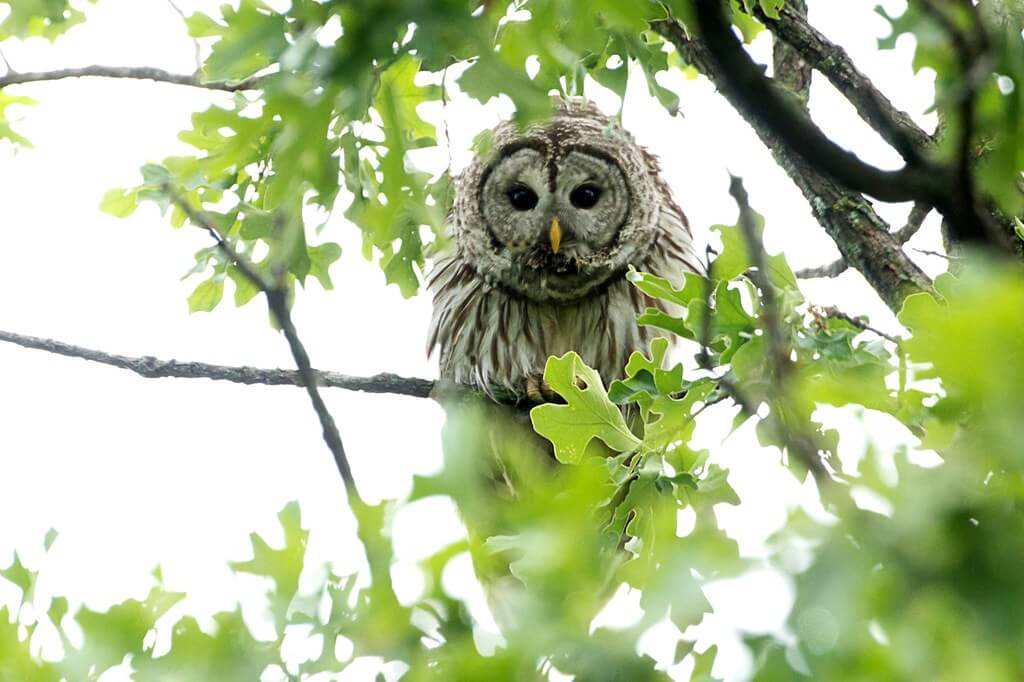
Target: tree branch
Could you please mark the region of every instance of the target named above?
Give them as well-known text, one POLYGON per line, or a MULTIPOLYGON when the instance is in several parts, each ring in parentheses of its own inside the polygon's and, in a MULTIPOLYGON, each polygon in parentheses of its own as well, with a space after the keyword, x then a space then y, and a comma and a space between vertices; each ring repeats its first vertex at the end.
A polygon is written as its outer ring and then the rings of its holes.
POLYGON ((8 86, 34 82, 52 81, 72 78, 93 77, 124 79, 147 80, 212 90, 231 92, 260 89, 264 76, 256 76, 237 82, 215 81, 203 81, 194 75, 175 74, 155 67, 118 67, 98 65, 93 65, 80 68, 71 68, 38 72, 9 72, 0 78, 0 88, 8 86))
POLYGON ((869 78, 859 71, 846 51, 830 41, 807 21, 806 14, 788 2, 779 12, 779 19, 770 18, 758 5, 754 11, 756 17, 779 39, 794 48, 811 67, 823 74, 854 107, 862 118, 901 154, 908 163, 918 163, 920 151, 932 145, 933 138, 917 125, 909 115, 895 107, 889 99, 877 89, 869 78))
MULTIPOLYGON (((205 379, 250 385, 289 386, 303 386, 301 374, 296 370, 258 368, 247 366, 228 366, 197 362, 183 362, 159 359, 151 356, 133 357, 109 353, 66 343, 57 340, 18 334, 0 330, 0 341, 23 347, 86 360, 130 371, 146 378, 170 378, 205 379)), ((382 373, 367 377, 351 376, 329 371, 314 370, 317 386, 380 394, 393 394, 428 399, 435 387, 435 382, 426 379, 405 377, 389 373, 382 373)))
MULTIPOLYGON (((920 229, 925 219, 932 210, 927 204, 915 203, 908 216, 906 224, 893 234, 898 244, 902 246, 914 236, 920 229)), ((794 273, 799 279, 828 278, 835 278, 850 268, 845 258, 841 257, 832 262, 821 266, 799 270, 794 273)))
POLYGON ((815 317, 822 318, 829 318, 842 320, 850 324, 863 331, 870 332, 888 341, 897 345, 901 345, 902 339, 882 331, 872 326, 864 319, 858 317, 854 317, 840 310, 834 306, 828 306, 824 307, 811 305, 809 310, 815 317))
POLYGON ((168 184, 165 188, 172 202, 182 210, 194 224, 204 229, 214 238, 218 247, 238 270, 265 294, 271 313, 284 334, 297 367, 302 384, 305 388, 321 425, 323 439, 334 457, 335 463, 344 483, 351 502, 358 507, 365 506, 356 486, 339 431, 331 414, 324 403, 317 384, 318 378, 306 350, 299 337, 291 317, 287 296, 287 290, 283 283, 270 283, 261 275, 250 261, 236 252, 230 244, 225 240, 211 220, 200 210, 195 209, 168 184))
MULTIPOLYGON (((788 426, 781 415, 786 401, 786 391, 792 363, 790 356, 791 349, 786 342, 774 287, 769 280, 763 244, 757 229, 755 215, 750 205, 747 193, 740 178, 732 176, 729 190, 739 209, 739 226, 746 243, 752 269, 748 271, 748 276, 761 292, 761 306, 760 321, 764 335, 767 361, 770 375, 770 393, 774 393, 775 399, 768 401, 773 414, 764 421, 775 433, 780 442, 818 478, 828 475, 821 456, 822 448, 817 444, 815 436, 794 424, 788 426)), ((746 413, 753 414, 752 406, 747 398, 736 398, 746 413)), ((740 395, 731 381, 724 385, 734 396, 740 395)))
MULTIPOLYGON (((806 198, 816 219, 835 242, 846 262, 861 272, 869 283, 891 309, 898 311, 907 295, 931 288, 931 281, 898 246, 886 223, 877 215, 870 201, 844 187, 796 154, 758 118, 749 102, 741 96, 733 83, 722 77, 721 71, 712 58, 703 40, 691 38, 680 22, 670 19, 652 24, 652 28, 675 46, 685 61, 707 77, 753 129, 806 198)), ((800 101, 802 92, 793 92, 793 101, 800 101)), ((778 43, 776 50, 790 49, 783 43, 778 43)), ((791 85, 784 80, 779 85, 791 85)))
POLYGON ((724 79, 729 83, 744 106, 760 123, 779 137, 781 141, 809 162, 824 169, 849 188, 889 202, 910 201, 935 192, 939 179, 932 173, 909 167, 896 171, 885 171, 866 163, 828 138, 802 109, 775 89, 747 53, 735 35, 720 2, 703 1, 695 3, 701 39, 724 79))
POLYGON ((1010 243, 989 213, 976 204, 965 200, 964 193, 958 186, 959 175, 954 168, 922 159, 897 171, 885 171, 866 163, 828 138, 796 103, 776 90, 754 62, 738 40, 724 11, 724 3, 709 0, 694 3, 702 40, 725 81, 730 84, 735 96, 757 121, 780 139, 787 148, 815 167, 823 170, 851 190, 869 195, 883 201, 895 202, 911 200, 931 203, 950 223, 959 240, 988 246, 1004 252, 1011 251, 1010 243))

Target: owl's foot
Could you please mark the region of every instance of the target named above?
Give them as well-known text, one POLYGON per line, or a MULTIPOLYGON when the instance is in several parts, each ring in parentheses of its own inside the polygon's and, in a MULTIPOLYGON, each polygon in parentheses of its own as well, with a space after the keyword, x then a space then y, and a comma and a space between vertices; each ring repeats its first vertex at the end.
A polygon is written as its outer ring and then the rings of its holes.
POLYGON ((549 385, 542 375, 532 375, 527 378, 526 385, 526 393, 529 400, 535 403, 561 402, 561 398, 549 385))

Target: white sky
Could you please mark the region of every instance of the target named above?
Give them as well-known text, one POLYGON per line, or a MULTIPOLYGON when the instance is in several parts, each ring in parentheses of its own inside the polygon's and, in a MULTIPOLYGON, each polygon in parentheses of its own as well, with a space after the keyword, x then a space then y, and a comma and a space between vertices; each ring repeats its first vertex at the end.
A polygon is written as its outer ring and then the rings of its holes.
MULTIPOLYGON (((262 530, 274 537, 275 515, 289 500, 300 499, 314 557, 332 561, 340 574, 362 565, 336 471, 303 391, 282 387, 243 386, 194 380, 150 380, 116 369, 0 343, 0 565, 7 565, 15 547, 43 575, 40 588, 80 598, 94 608, 147 592, 151 568, 160 562, 169 588, 190 593, 187 608, 201 614, 224 608, 254 587, 230 576, 225 562, 247 558, 249 531, 262 530), (61 533, 49 556, 42 558, 42 536, 52 526, 61 533)), ((38 98, 41 105, 21 110, 20 129, 36 146, 20 153, 0 144, 1 330, 63 340, 116 353, 256 366, 293 366, 284 341, 270 329, 262 301, 237 311, 228 297, 214 314, 188 314, 186 297, 199 280, 179 281, 208 239, 197 229, 174 231, 150 204, 125 221, 96 210, 106 189, 137 184, 139 165, 190 151, 175 139, 193 113, 228 95, 163 84, 92 79, 11 87, 10 92, 38 98)), ((624 125, 662 159, 666 177, 703 241, 711 224, 735 222, 736 209, 727 193, 728 171, 744 176, 754 207, 767 216, 767 249, 785 252, 794 268, 822 264, 837 255, 802 198, 747 127, 707 83, 673 75, 663 80, 681 95, 683 117, 671 118, 650 99, 638 77, 626 103, 624 125)), ((312 281, 295 306, 295 320, 316 367, 360 375, 385 371, 434 378, 437 366, 425 358, 424 346, 430 303, 426 295, 406 301, 360 253, 357 230, 343 221, 340 210, 322 238, 342 243, 345 253, 332 272, 337 289, 325 293, 312 281)), ((164 0, 104 0, 89 10, 89 20, 53 45, 39 40, 1 45, 14 69, 29 71, 95 64, 155 66, 186 74, 195 68, 193 48, 178 17, 164 0)), ((327 391, 325 396, 341 429, 358 484, 369 502, 407 495, 413 475, 439 468, 441 410, 428 400, 327 391)), ((721 463, 732 466, 731 481, 745 505, 721 512, 720 518, 750 554, 782 523, 801 486, 776 464, 777 454, 758 451, 747 428, 723 443, 705 428, 699 435, 721 463)), ((887 29, 870 2, 820 0, 811 5, 813 23, 844 47, 885 92, 929 128, 930 78, 910 75, 908 43, 895 53, 877 53, 874 40, 887 29)), ((707 591, 717 611, 707 631, 720 638, 720 671, 741 677, 748 664, 734 629, 761 632, 781 628, 792 591, 784 577, 762 570, 741 583, 720 583, 707 591)), ((400 513, 394 524, 398 585, 408 598, 417 594, 413 562, 459 537, 460 526, 450 503, 427 499, 400 513)), ((872 162, 893 167, 898 158, 863 125, 848 105, 819 77, 813 89, 813 113, 831 135, 872 162)), ((836 305, 891 329, 896 322, 855 272, 832 281, 807 283, 803 289, 811 302, 836 305)), ((446 110, 456 167, 465 163, 471 138, 509 111, 502 101, 486 107, 457 96, 446 110)), ((876 439, 896 432, 883 418, 869 415, 871 429, 844 418, 856 454, 870 431, 876 439)), ((679 632, 662 628, 643 643, 669 656, 679 632)), ((448 582, 457 592, 472 591, 467 560, 454 567, 448 582)), ((934 217, 910 245, 935 249, 938 229, 934 217)), ((215 13, 219 1, 179 0, 183 10, 215 13)), ((883 216, 902 226, 907 207, 882 207, 883 216)), ((448 153, 441 150, 420 160, 442 169, 448 153)), ((628 617, 630 597, 624 595, 613 610, 619 619, 628 617)), ((916 255, 930 273, 942 270, 942 260, 916 255)), ((597 96, 598 103, 612 112, 615 98, 597 96)), ((432 121, 440 121, 440 107, 423 109, 432 121)))

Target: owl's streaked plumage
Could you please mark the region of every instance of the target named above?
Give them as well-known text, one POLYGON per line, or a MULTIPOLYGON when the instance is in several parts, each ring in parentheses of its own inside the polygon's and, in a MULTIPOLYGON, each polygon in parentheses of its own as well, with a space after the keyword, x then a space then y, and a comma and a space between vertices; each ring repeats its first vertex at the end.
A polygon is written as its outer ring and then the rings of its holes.
POLYGON ((452 239, 450 250, 438 259, 428 281, 435 300, 427 350, 440 349, 441 378, 487 391, 497 388, 523 396, 529 382, 540 377, 548 357, 574 350, 608 382, 619 376, 632 351, 644 350, 657 331, 636 325, 636 314, 656 304, 631 285, 624 277, 630 266, 665 277, 678 286, 685 270, 700 271, 687 221, 661 177, 658 162, 613 120, 581 100, 562 101, 550 120, 521 130, 511 121, 496 127, 490 154, 476 160, 460 175, 449 223, 452 239))

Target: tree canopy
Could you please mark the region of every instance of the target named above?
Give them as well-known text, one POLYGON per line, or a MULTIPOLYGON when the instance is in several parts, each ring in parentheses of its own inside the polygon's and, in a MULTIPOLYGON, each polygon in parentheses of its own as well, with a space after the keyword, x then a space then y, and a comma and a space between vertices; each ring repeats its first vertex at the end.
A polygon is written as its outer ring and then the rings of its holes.
MULTIPOLYGON (((756 679, 897 680, 1015 680, 1024 675, 1023 462, 1017 436, 1024 414, 1018 388, 1024 384, 1024 192, 1024 6, 1016 0, 911 0, 898 15, 878 9, 892 31, 878 49, 912 38, 915 70, 934 71, 937 130, 927 131, 890 101, 839 47, 811 25, 804 0, 481 0, 295 0, 279 3, 242 0, 183 18, 202 58, 194 75, 151 68, 101 65, 0 75, 0 140, 33 153, 8 108, 39 104, 18 90, 27 83, 87 77, 146 79, 231 93, 230 99, 198 112, 179 137, 192 151, 141 167, 139 183, 96 198, 102 212, 129 219, 142 202, 155 202, 173 228, 202 229, 211 239, 195 256, 190 311, 214 312, 228 293, 236 306, 267 304, 271 324, 286 341, 297 370, 266 370, 126 357, 4 331, 0 340, 110 364, 149 377, 209 377, 242 383, 290 384, 306 390, 344 487, 366 556, 366 572, 344 575, 305 563, 308 534, 296 503, 281 510, 282 547, 252 534, 252 558, 230 568, 265 579, 264 608, 275 638, 256 638, 237 608, 216 614, 213 629, 175 608, 185 595, 166 590, 158 568, 149 597, 124 601, 102 612, 35 597, 38 574, 17 557, 0 575, 21 589, 20 605, 0 611, 0 680, 97 680, 116 667, 132 679, 334 679, 360 657, 379 657, 401 679, 659 679, 688 672, 696 680, 716 678, 716 651, 683 637, 669 662, 638 654, 638 639, 666 618, 683 633, 713 612, 703 587, 766 564, 792 581, 797 596, 784 633, 747 638, 756 679), (739 177, 727 188, 738 207, 735 224, 713 226, 706 275, 687 274, 683 288, 635 269, 625 275, 642 293, 680 308, 678 317, 650 308, 636 320, 673 336, 687 357, 676 363, 664 338, 630 359, 622 378, 608 386, 574 353, 549 359, 543 376, 562 400, 532 407, 531 425, 552 447, 557 467, 508 453, 513 492, 499 490, 476 445, 488 434, 487 406, 457 386, 393 375, 354 378, 315 369, 289 311, 311 279, 327 290, 342 252, 323 219, 339 209, 362 236, 363 253, 405 297, 420 295, 429 258, 443 245, 453 178, 417 169, 415 152, 445 145, 445 135, 418 112, 427 102, 455 106, 450 89, 481 102, 507 96, 521 125, 549 115, 553 96, 584 97, 595 83, 624 97, 629 79, 643 79, 650 96, 674 114, 681 102, 658 75, 675 69, 710 81, 751 126, 801 192, 842 258, 800 272, 763 246, 764 223, 739 177), (446 464, 437 475, 418 477, 409 499, 370 504, 361 497, 342 438, 321 392, 338 388, 434 398, 461 406, 446 428, 446 464), (779 457, 819 498, 822 514, 796 506, 761 558, 746 556, 721 526, 717 510, 742 503, 712 451, 691 444, 698 423, 725 418, 736 428, 753 423, 765 457, 779 457), (467 536, 421 562, 425 588, 412 604, 399 599, 392 584, 389 521, 397 508, 435 495, 452 499, 473 526, 467 536), (903 161, 896 170, 875 167, 829 138, 809 114, 811 73, 826 78, 903 161), (481 573, 507 571, 517 587, 515 604, 505 604, 500 646, 482 646, 472 611, 443 586, 446 566, 469 551, 481 573), (898 335, 803 296, 800 279, 833 276, 853 267, 903 325, 898 335), (856 436, 828 426, 820 415, 825 405, 884 415, 914 446, 864 449, 851 462, 838 455, 856 436), (941 216, 948 272, 932 280, 903 247, 932 211, 941 216), (625 630, 593 626, 594 617, 622 585, 639 592, 643 616, 625 630), (906 225, 893 229, 876 211, 878 202, 912 204, 906 225), (770 35, 772 68, 756 63, 744 44, 770 35), (37 638, 60 639, 62 657, 40 657, 37 638), (300 657, 288 642, 313 641, 316 654, 300 657), (316 589, 300 588, 300 576, 316 574, 316 589)), ((69 0, 0 0, 0 44, 37 37, 56 42, 90 12, 69 0)))

